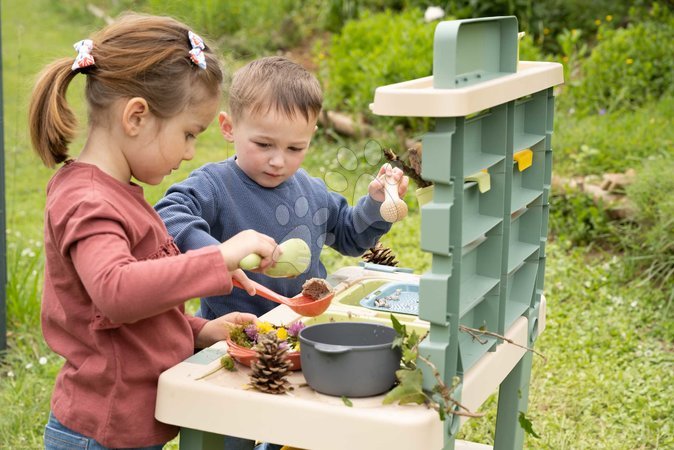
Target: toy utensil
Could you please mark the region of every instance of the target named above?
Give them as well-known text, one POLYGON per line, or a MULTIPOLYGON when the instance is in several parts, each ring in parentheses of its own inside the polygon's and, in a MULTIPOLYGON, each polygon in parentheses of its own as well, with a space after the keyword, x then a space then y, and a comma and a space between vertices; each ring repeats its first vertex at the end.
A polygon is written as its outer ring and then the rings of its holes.
MULTIPOLYGON (((304 240, 297 238, 293 238, 279 244, 282 253, 278 261, 272 266, 262 271, 265 275, 276 278, 288 278, 295 277, 305 272, 308 268, 311 261, 311 252, 309 247, 304 240)), ((247 256, 240 261, 239 267, 245 270, 252 270, 258 268, 261 261, 261 257, 254 253, 247 256)))
POLYGON ((392 223, 399 221, 406 217, 408 210, 406 203, 398 196, 398 186, 401 180, 396 182, 393 177, 383 174, 380 181, 383 183, 385 191, 385 197, 384 201, 380 207, 380 214, 385 221, 392 223))
MULTIPOLYGON (((305 295, 302 293, 290 298, 283 296, 256 282, 251 280, 256 289, 256 294, 274 302, 287 305, 294 311, 302 316, 313 317, 320 315, 327 310, 335 294, 332 292, 319 299, 314 299, 305 295)), ((243 289, 241 283, 235 279, 232 279, 233 285, 239 288, 243 289)))

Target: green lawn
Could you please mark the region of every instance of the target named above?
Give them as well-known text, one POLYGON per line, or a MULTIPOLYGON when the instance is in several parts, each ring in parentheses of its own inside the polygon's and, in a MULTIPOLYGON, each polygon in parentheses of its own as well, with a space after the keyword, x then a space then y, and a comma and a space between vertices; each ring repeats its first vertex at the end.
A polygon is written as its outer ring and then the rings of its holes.
MULTIPOLYGON (((674 346, 671 341, 672 311, 665 309, 666 293, 624 278, 622 257, 590 249, 571 247, 567 243, 550 240, 547 251, 546 294, 548 308, 547 327, 537 343, 537 349, 547 357, 547 364, 535 356, 528 415, 541 439, 527 437, 526 449, 674 449, 674 382, 674 346)), ((55 58, 74 55, 72 43, 85 37, 90 30, 100 27, 91 17, 59 14, 50 0, 2 1, 2 27, 7 208, 9 349, 0 364, 0 449, 41 449, 41 435, 48 414, 51 386, 62 361, 46 347, 41 338, 38 316, 42 265, 41 240, 45 185, 51 174, 32 153, 26 125, 26 111, 32 83, 41 66, 55 58)), ((627 134, 624 116, 585 121, 573 120, 559 114, 552 148, 561 147, 565 156, 586 141, 602 150, 613 130, 627 134)), ((430 258, 419 250, 419 213, 410 195, 410 217, 394 227, 384 240, 397 254, 401 264, 421 272, 429 267, 430 258)), ((146 188, 150 203, 158 199, 170 183, 175 182, 206 161, 222 159, 232 152, 231 146, 224 144, 215 127, 211 127, 200 140, 196 158, 159 186, 146 188)), ((347 141, 337 144, 319 135, 306 162, 307 169, 318 177, 337 170, 336 155, 342 144, 359 154, 367 143, 347 141)), ((658 129, 671 120, 672 98, 650 108, 635 112, 633 118, 644 126, 630 132, 655 148, 664 144, 642 127, 655 123, 658 129)), ((496 405, 493 395, 483 408, 486 418, 469 421, 461 430, 462 438, 492 444, 496 405)), ((326 251, 323 256, 330 270, 359 261, 326 251)), ((82 116, 82 77, 71 86, 70 99, 82 116)), ((559 168, 574 170, 565 159, 559 168)), ((637 162, 641 154, 625 155, 637 162)), ((662 133, 671 137, 671 126, 662 133)))

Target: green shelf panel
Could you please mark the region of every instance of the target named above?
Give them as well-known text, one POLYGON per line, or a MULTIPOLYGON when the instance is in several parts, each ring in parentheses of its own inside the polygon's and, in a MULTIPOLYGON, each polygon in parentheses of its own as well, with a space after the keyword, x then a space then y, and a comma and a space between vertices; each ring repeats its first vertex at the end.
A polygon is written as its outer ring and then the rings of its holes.
POLYGON ((497 343, 496 338, 490 337, 480 337, 481 341, 485 343, 480 343, 467 333, 462 332, 459 337, 459 350, 462 368, 464 373, 470 369, 473 365, 497 343))
POLYGON ((485 193, 480 193, 476 182, 464 183, 463 197, 462 232, 462 240, 461 245, 464 246, 474 241, 485 234, 499 224, 502 223, 502 205, 503 191, 496 186, 485 193))
POLYGON ((530 148, 540 143, 545 141, 546 137, 544 134, 519 133, 514 135, 514 152, 525 149, 530 148))
POLYGON ((480 303, 488 293, 498 286, 500 279, 502 252, 502 234, 496 232, 489 234, 462 248, 462 253, 460 263, 454 266, 454 284, 450 281, 453 291, 459 296, 459 316, 463 317, 480 303))
POLYGON ((512 189, 511 206, 510 212, 512 214, 520 210, 530 204, 543 195, 543 190, 537 190, 531 189, 520 187, 522 186, 513 185, 512 189))
POLYGON ((422 138, 424 164, 422 166, 422 177, 429 181, 448 184, 450 182, 451 156, 453 151, 462 149, 455 149, 455 142, 454 135, 456 131, 456 122, 454 118, 442 118, 436 120, 436 130, 426 133, 422 138))
POLYGON ((463 177, 471 175, 484 169, 488 169, 501 161, 505 158, 507 142, 507 109, 505 105, 500 105, 468 119, 458 118, 459 128, 464 130, 456 136, 463 139, 463 177))
POLYGON ((532 260, 524 262, 521 266, 508 275, 506 291, 505 318, 505 328, 507 329, 517 318, 525 313, 531 305, 535 292, 539 262, 538 258, 533 258, 532 260))
POLYGON ((463 290, 460 300, 460 317, 464 317, 468 311, 472 310, 484 297, 488 293, 498 285, 500 280, 496 278, 489 277, 473 274, 461 282, 469 288, 463 290))
POLYGON ((434 253, 447 256, 451 254, 450 245, 450 224, 452 205, 451 203, 438 203, 435 199, 438 190, 436 185, 434 192, 434 200, 427 204, 421 208, 421 241, 420 245, 422 250, 434 253))
MULTIPOLYGON (((460 320, 460 324, 470 328, 477 329, 483 328, 487 330, 496 330, 498 325, 499 301, 499 295, 487 295, 485 299, 465 314, 460 320)), ((486 353, 492 348, 497 341, 494 337, 480 336, 480 341, 474 339, 472 335, 466 331, 459 331, 459 349, 461 365, 464 372, 468 370, 486 353)))
POLYGON ((449 280, 451 275, 446 273, 437 273, 427 272, 421 276, 419 287, 419 296, 420 300, 419 307, 419 318, 428 321, 432 324, 448 326, 449 307, 447 299, 450 298, 449 280))
POLYGON ((509 241, 507 273, 510 273, 523 262, 535 253, 537 258, 540 250, 542 207, 532 207, 523 209, 513 216, 510 224, 508 237, 509 241))
POLYGON ((515 241, 517 242, 511 243, 509 252, 508 257, 508 270, 512 270, 520 264, 525 260, 530 257, 534 254, 539 251, 539 246, 519 241, 515 241))
POLYGON ((436 28, 434 38, 433 63, 433 78, 434 88, 450 89, 461 88, 513 73, 517 71, 518 24, 515 16, 457 20, 440 22, 436 28))
POLYGON ((514 133, 516 136, 529 134, 541 136, 541 139, 545 137, 547 133, 548 110, 547 105, 548 102, 547 91, 541 91, 524 98, 515 101, 514 124, 514 133))

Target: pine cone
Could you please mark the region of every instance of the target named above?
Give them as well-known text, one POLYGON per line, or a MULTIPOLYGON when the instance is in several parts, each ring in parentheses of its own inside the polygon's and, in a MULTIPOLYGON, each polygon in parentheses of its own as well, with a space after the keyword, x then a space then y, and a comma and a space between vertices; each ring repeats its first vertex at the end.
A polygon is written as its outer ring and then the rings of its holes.
POLYGON ((362 257, 365 261, 373 264, 377 264, 387 266, 397 266, 399 262, 395 260, 395 255, 390 248, 384 246, 378 241, 375 246, 367 250, 366 252, 362 257))
POLYGON ((252 348, 257 352, 258 360, 251 366, 252 372, 250 379, 250 386, 259 391, 274 394, 282 394, 292 389, 292 388, 286 377, 292 364, 286 357, 288 349, 287 345, 281 346, 282 341, 277 337, 276 332, 271 332, 267 334, 259 336, 258 343, 252 348))

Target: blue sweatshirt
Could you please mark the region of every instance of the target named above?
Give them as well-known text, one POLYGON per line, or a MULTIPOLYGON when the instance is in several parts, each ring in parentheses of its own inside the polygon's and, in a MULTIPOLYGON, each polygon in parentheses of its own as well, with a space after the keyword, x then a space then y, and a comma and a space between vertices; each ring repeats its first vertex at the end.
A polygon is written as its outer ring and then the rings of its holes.
MULTIPOLYGON (((309 245, 312 255, 309 270, 295 278, 273 278, 262 274, 247 272, 248 277, 289 298, 297 295, 308 278, 326 278, 326 270, 319 257, 323 245, 328 245, 344 255, 358 256, 375 244, 378 239, 390 229, 391 225, 383 220, 379 212, 380 203, 365 195, 352 208, 343 196, 329 191, 322 179, 311 177, 302 169, 276 188, 264 188, 243 173, 233 157, 221 162, 207 164, 191 173, 187 179, 172 186, 155 207, 171 235, 182 252, 226 241, 240 231, 252 229, 270 236, 280 243, 292 238, 301 238, 309 245)), ((260 317, 278 304, 257 296, 252 298, 243 290, 235 288, 228 296, 202 298, 198 315, 209 320, 234 311, 250 312, 260 317)))

